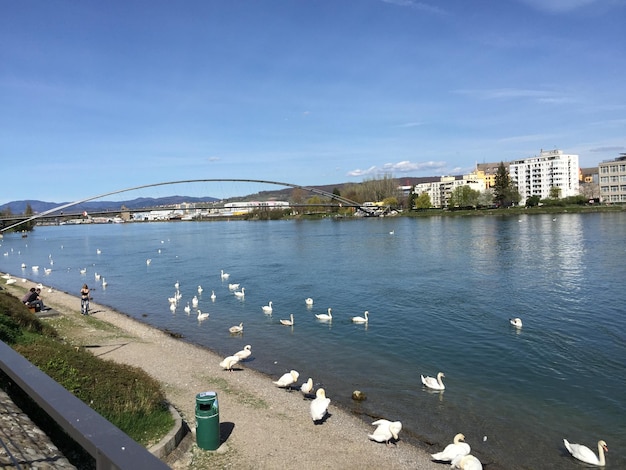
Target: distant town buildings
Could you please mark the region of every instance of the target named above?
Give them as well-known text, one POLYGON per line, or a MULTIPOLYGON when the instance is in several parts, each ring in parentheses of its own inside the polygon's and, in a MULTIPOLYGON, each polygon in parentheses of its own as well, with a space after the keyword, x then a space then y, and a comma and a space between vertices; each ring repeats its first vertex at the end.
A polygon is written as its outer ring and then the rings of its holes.
POLYGON ((600 193, 601 201, 609 203, 622 203, 626 202, 626 153, 622 153, 616 159, 601 162, 598 167, 600 193))

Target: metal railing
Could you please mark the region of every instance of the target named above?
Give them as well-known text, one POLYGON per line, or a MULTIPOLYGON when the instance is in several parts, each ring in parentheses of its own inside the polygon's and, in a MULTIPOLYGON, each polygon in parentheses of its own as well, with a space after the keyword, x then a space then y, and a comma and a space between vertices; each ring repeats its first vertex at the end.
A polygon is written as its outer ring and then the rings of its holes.
POLYGON ((132 469, 147 469, 156 470, 169 468, 167 465, 75 396, 6 344, 0 340, 0 368, 56 422, 73 439, 95 459, 97 470, 132 469))

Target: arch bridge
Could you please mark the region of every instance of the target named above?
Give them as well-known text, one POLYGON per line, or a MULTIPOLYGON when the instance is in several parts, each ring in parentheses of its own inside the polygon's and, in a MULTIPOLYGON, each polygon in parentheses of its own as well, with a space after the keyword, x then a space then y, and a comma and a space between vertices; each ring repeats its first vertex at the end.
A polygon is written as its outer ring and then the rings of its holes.
POLYGON ((221 182, 256 183, 276 185, 298 189, 330 198, 336 201, 340 207, 352 207, 363 212, 367 216, 376 216, 378 215, 374 208, 365 206, 359 203, 343 197, 314 187, 304 186, 289 183, 254 179, 192 179, 188 180, 184 180, 165 182, 147 184, 113 191, 79 200, 58 206, 25 219, 18 216, 13 216, 11 220, 20 220, 6 227, 0 228, 0 233, 37 219, 48 217, 71 207, 87 202, 122 193, 149 188, 162 186, 173 185, 188 183, 221 182))

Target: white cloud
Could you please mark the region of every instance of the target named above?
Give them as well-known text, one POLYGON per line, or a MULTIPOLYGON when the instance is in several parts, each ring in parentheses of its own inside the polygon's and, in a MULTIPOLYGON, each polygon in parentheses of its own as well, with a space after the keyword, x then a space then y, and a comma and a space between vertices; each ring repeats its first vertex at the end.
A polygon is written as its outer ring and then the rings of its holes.
POLYGON ((381 174, 398 173, 407 173, 424 171, 439 170, 445 169, 447 165, 446 162, 439 162, 431 161, 418 163, 405 160, 394 163, 386 163, 379 167, 377 166, 372 166, 365 170, 359 169, 352 170, 347 173, 348 176, 365 176, 381 174))

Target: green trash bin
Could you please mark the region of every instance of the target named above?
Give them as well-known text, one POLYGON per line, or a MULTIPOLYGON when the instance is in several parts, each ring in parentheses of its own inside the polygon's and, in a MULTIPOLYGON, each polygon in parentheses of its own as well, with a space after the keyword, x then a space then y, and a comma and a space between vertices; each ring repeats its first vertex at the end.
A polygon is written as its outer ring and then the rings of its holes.
POLYGON ((196 420, 196 440, 199 447, 205 450, 216 450, 220 444, 220 434, 219 409, 217 397, 217 393, 212 391, 209 391, 196 394, 196 410, 195 414, 196 420))

